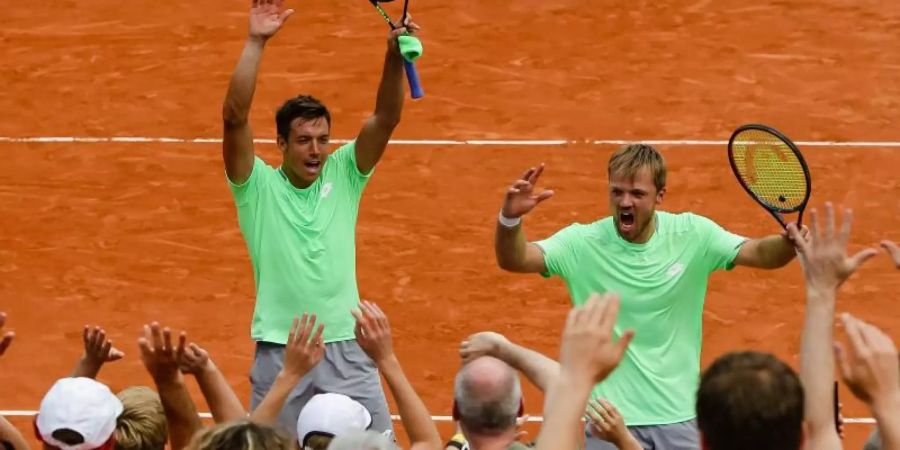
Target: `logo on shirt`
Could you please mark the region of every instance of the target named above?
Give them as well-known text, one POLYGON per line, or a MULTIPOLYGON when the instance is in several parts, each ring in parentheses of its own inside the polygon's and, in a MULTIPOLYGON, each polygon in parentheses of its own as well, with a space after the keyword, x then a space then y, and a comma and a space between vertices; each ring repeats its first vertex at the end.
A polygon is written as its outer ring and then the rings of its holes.
POLYGON ((667 276, 670 278, 674 277, 680 274, 684 271, 685 267, 682 263, 677 262, 672 265, 671 265, 667 271, 667 276))
POLYGON ((332 190, 333 186, 332 182, 326 182, 323 186, 321 191, 320 198, 325 199, 323 198, 327 198, 330 194, 332 190))

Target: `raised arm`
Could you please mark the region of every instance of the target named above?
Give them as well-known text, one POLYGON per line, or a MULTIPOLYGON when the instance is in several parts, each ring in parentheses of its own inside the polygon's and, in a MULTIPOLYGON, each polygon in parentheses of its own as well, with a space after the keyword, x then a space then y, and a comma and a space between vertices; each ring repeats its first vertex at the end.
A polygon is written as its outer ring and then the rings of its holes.
POLYGON ((385 57, 382 76, 377 93, 375 109, 373 115, 366 120, 357 138, 355 149, 357 166, 360 172, 367 174, 373 169, 382 156, 394 130, 400 121, 404 98, 404 66, 397 39, 401 35, 407 32, 413 34, 419 30, 419 26, 407 19, 406 26, 392 30, 388 38, 387 49, 385 57))
POLYGON ((493 332, 480 332, 470 336, 461 343, 460 355, 464 363, 485 355, 500 359, 525 375, 528 380, 542 391, 546 392, 550 385, 559 375, 559 363, 552 359, 538 352, 512 342, 501 334, 493 332))
POLYGON ((633 331, 626 331, 618 341, 614 341, 613 330, 619 309, 619 298, 611 293, 602 296, 592 295, 585 304, 570 311, 563 331, 560 355, 560 374, 550 387, 545 398, 544 409, 544 422, 537 440, 536 450, 567 449, 577 448, 581 431, 581 418, 586 409, 592 387, 607 377, 620 362, 633 336, 633 331))
POLYGON ((897 269, 900 269, 900 247, 895 242, 888 240, 882 240, 881 245, 885 250, 891 258, 893 262, 897 269))
POLYGON ((294 11, 290 9, 281 11, 283 0, 252 0, 249 22, 249 31, 239 60, 232 75, 223 107, 223 157, 227 176, 233 183, 240 184, 248 179, 252 171, 254 159, 252 131, 249 125, 249 113, 255 89, 260 60, 267 40, 276 34, 281 27, 294 11))
POLYGON ((196 408, 185 386, 183 377, 179 370, 179 364, 185 349, 186 334, 182 332, 179 336, 177 346, 173 346, 171 332, 168 328, 163 329, 156 322, 144 326, 142 335, 138 341, 142 362, 156 385, 168 424, 171 450, 181 450, 187 446, 195 432, 202 427, 196 408))
POLYGON ((118 360, 124 357, 124 353, 113 346, 112 340, 106 338, 105 330, 98 326, 91 329, 91 327, 86 325, 83 330, 84 353, 76 365, 71 376, 78 377, 96 378, 104 363, 118 360))
POLYGON ((15 332, 9 331, 4 333, 3 328, 5 324, 7 316, 5 312, 0 312, 0 356, 2 356, 11 344, 15 336, 15 332))
POLYGON ((495 254, 499 267, 510 272, 527 273, 543 273, 547 271, 542 250, 535 244, 528 242, 523 229, 522 218, 540 203, 552 197, 554 191, 548 190, 535 193, 534 188, 544 168, 543 164, 536 168, 532 167, 523 174, 522 178, 516 181, 508 188, 503 206, 496 226, 495 241, 495 254))
POLYGON ((325 345, 322 338, 325 325, 321 324, 316 329, 316 315, 311 315, 304 314, 300 319, 295 317, 285 348, 285 355, 283 367, 263 400, 251 414, 250 420, 257 423, 276 427, 278 417, 289 394, 309 371, 323 359, 325 351, 325 345))
POLYGON ((180 365, 181 372, 193 374, 210 409, 215 423, 223 423, 246 418, 247 413, 237 396, 222 373, 214 363, 206 350, 191 342, 185 349, 180 365))
POLYGON ((360 346, 375 363, 383 376, 396 403, 403 426, 408 435, 411 450, 436 450, 442 448, 440 435, 426 407, 407 378, 393 350, 390 325, 386 316, 374 303, 364 301, 360 305, 360 311, 353 311, 357 323, 355 331, 356 339, 360 346))
POLYGON ((807 294, 806 312, 801 345, 801 379, 804 389, 806 418, 809 428, 809 448, 822 449, 840 449, 841 443, 834 422, 833 388, 834 358, 832 347, 836 294, 841 284, 860 267, 863 262, 875 255, 875 249, 867 249, 848 257, 846 251, 852 220, 852 211, 846 210, 840 230, 835 229, 834 209, 830 203, 826 203, 824 224, 819 223, 818 213, 814 208, 810 215, 810 231, 813 239, 808 240, 791 224, 789 229, 797 245, 806 282, 807 294))
MULTIPOLYGON (((0 414, 0 445, 8 445, 14 450, 29 450, 29 446, 23 435, 9 422, 0 414)), ((0 357, 8 349, 14 337, 14 332, 9 332, 3 333, 3 329, 6 319, 6 314, 0 311, 0 357)))
POLYGON ((880 329, 845 313, 842 319, 848 339, 848 346, 837 343, 835 347, 840 365, 840 371, 844 381, 857 398, 865 402, 870 408, 877 422, 882 442, 881 448, 888 450, 900 450, 900 373, 898 373, 898 351, 892 339, 880 329))
MULTIPOLYGON (((782 233, 751 240, 744 243, 734 261, 735 265, 766 269, 776 269, 787 265, 797 255, 794 243, 795 239, 786 228, 782 233)), ((799 230, 799 235, 805 239, 809 236, 809 229, 804 225, 799 230)))

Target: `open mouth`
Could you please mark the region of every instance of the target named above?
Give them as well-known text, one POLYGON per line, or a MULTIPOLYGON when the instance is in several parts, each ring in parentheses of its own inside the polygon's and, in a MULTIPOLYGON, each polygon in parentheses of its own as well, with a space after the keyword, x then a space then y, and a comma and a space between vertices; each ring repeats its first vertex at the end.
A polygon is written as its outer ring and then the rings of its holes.
POLYGON ((320 160, 309 160, 304 162, 304 165, 308 170, 313 171, 318 171, 321 167, 322 164, 320 160))
POLYGON ((629 212, 619 212, 619 221, 620 227, 623 232, 627 232, 633 229, 635 222, 635 217, 633 213, 629 212))

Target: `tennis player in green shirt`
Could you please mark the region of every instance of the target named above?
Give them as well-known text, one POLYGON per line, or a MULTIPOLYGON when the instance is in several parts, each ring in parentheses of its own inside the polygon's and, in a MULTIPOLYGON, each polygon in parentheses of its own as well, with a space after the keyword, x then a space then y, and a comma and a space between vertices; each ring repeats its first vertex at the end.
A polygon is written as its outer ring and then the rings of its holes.
MULTIPOLYGON (((342 393, 363 404, 372 416, 371 430, 390 431, 391 420, 376 367, 355 342, 355 321, 350 312, 360 303, 356 275, 355 229, 361 195, 399 120, 404 99, 404 68, 396 37, 407 31, 413 33, 419 28, 410 22, 390 33, 374 114, 365 121, 357 139, 332 151, 330 147, 331 115, 318 99, 304 95, 287 100, 276 113, 277 145, 284 157, 279 167, 271 167, 255 155, 248 118, 261 57, 268 39, 274 36, 294 11, 282 7, 282 0, 252 0, 248 36, 230 82, 223 108, 224 133, 223 152, 226 175, 235 201, 239 223, 251 260, 257 296, 250 334, 257 344, 251 375, 251 408, 255 408, 265 396, 283 365, 285 344, 293 318, 304 313, 314 314, 324 327, 325 358, 301 381, 288 398, 278 422, 286 429, 295 432, 300 410, 316 392, 342 393)), ((309 45, 318 38, 308 36, 309 45)))
MULTIPOLYGON (((535 187, 544 166, 530 169, 508 189, 496 228, 495 251, 500 268, 513 272, 541 274, 546 277, 558 275, 565 281, 573 303, 580 306, 592 293, 616 292, 622 296, 621 310, 615 330, 618 336, 623 330, 632 329, 637 333, 616 372, 595 388, 592 396, 605 398, 618 407, 631 431, 644 447, 660 450, 700 449, 700 444, 695 419, 695 397, 700 375, 702 313, 709 275, 716 270, 729 270, 738 265, 774 269, 788 264, 796 255, 793 244, 784 233, 751 240, 729 232, 707 218, 691 213, 674 214, 656 210, 662 204, 666 191, 666 166, 662 156, 653 146, 634 144, 622 148, 611 157, 608 167, 610 216, 588 224, 575 223, 540 241, 528 242, 521 219, 540 203, 553 195, 552 191, 537 191, 535 187)), ((587 449, 615 449, 609 443, 589 437, 587 449)))

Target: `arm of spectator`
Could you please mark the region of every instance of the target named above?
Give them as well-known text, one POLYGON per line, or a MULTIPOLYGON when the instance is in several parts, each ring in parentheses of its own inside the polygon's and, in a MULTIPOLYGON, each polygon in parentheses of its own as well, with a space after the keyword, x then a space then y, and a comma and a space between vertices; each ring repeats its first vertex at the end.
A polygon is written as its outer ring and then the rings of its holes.
POLYGON ((356 339, 360 346, 375 363, 385 379, 396 403, 403 426, 408 435, 411 450, 436 450, 442 448, 442 442, 436 426, 424 404, 407 378, 393 350, 390 324, 384 313, 375 303, 364 301, 360 303, 360 310, 354 310, 353 314, 357 321, 355 331, 356 339))
POLYGON ((852 221, 852 211, 846 210, 839 230, 836 229, 834 209, 831 203, 826 203, 824 225, 820 225, 818 211, 814 208, 810 214, 810 226, 811 240, 805 239, 793 224, 789 225, 789 230, 797 247, 806 282, 807 298, 804 327, 802 332, 800 377, 805 391, 805 418, 809 427, 809 448, 820 449, 840 449, 841 445, 834 419, 833 388, 834 356, 829 344, 833 339, 833 326, 836 295, 838 289, 862 264, 877 253, 874 249, 866 249, 852 256, 847 256, 847 247, 852 221))
POLYGON ((168 424, 171 450, 180 450, 186 447, 194 434, 201 428, 201 423, 195 406, 186 388, 183 377, 179 369, 179 363, 185 350, 186 333, 180 333, 177 345, 173 347, 170 328, 162 329, 157 322, 144 326, 142 335, 138 341, 142 362, 153 379, 159 393, 168 424))
POLYGON ((516 344, 510 341, 501 334, 493 332, 482 332, 471 335, 461 343, 460 354, 464 364, 481 356, 491 356, 503 361, 524 374, 529 381, 539 388, 542 392, 546 391, 559 374, 559 363, 552 359, 538 352, 516 344))
POLYGON ((2 356, 9 347, 14 339, 15 333, 10 331, 3 333, 3 328, 5 324, 7 316, 5 312, 0 312, 0 356, 2 356))
POLYGON ((300 318, 295 318, 286 344, 284 365, 266 396, 250 416, 251 421, 261 424, 276 426, 278 417, 289 394, 306 374, 321 361, 324 356, 325 348, 322 337, 324 329, 324 324, 320 324, 316 330, 316 315, 309 315, 305 314, 300 318))
POLYGON ((4 449, 21 450, 30 450, 30 447, 27 441, 19 430, 14 426, 4 417, 0 414, 0 446, 4 446, 4 449))
POLYGON ((619 298, 611 293, 600 296, 594 294, 585 304, 570 311, 563 333, 560 355, 560 374, 550 388, 545 399, 544 422, 537 440, 536 450, 577 449, 580 436, 580 424, 592 387, 610 374, 620 362, 633 336, 633 331, 626 331, 618 341, 614 341, 613 330, 619 310, 619 298))
POLYGON ((881 242, 881 245, 889 255, 897 268, 900 269, 900 246, 893 242, 894 241, 885 240, 881 242))
POLYGON ((71 376, 78 377, 96 378, 103 365, 107 362, 112 362, 124 358, 124 353, 120 350, 114 347, 112 339, 107 339, 105 330, 97 325, 93 329, 87 325, 83 328, 83 335, 84 353, 76 365, 71 376))
POLYGON ((843 314, 842 319, 848 339, 848 346, 835 342, 835 351, 839 364, 842 378, 857 398, 863 401, 870 407, 878 425, 884 450, 900 450, 900 368, 898 368, 898 351, 892 339, 879 329, 848 314, 843 314))
POLYGON ((194 343, 190 343, 185 349, 180 365, 181 373, 189 373, 194 376, 209 407, 215 423, 229 422, 247 417, 247 413, 234 391, 222 373, 214 363, 206 350, 194 343))
POLYGON ((604 399, 594 399, 589 402, 587 413, 589 421, 591 435, 607 441, 613 444, 620 450, 643 450, 641 445, 628 429, 623 418, 614 405, 604 399))

